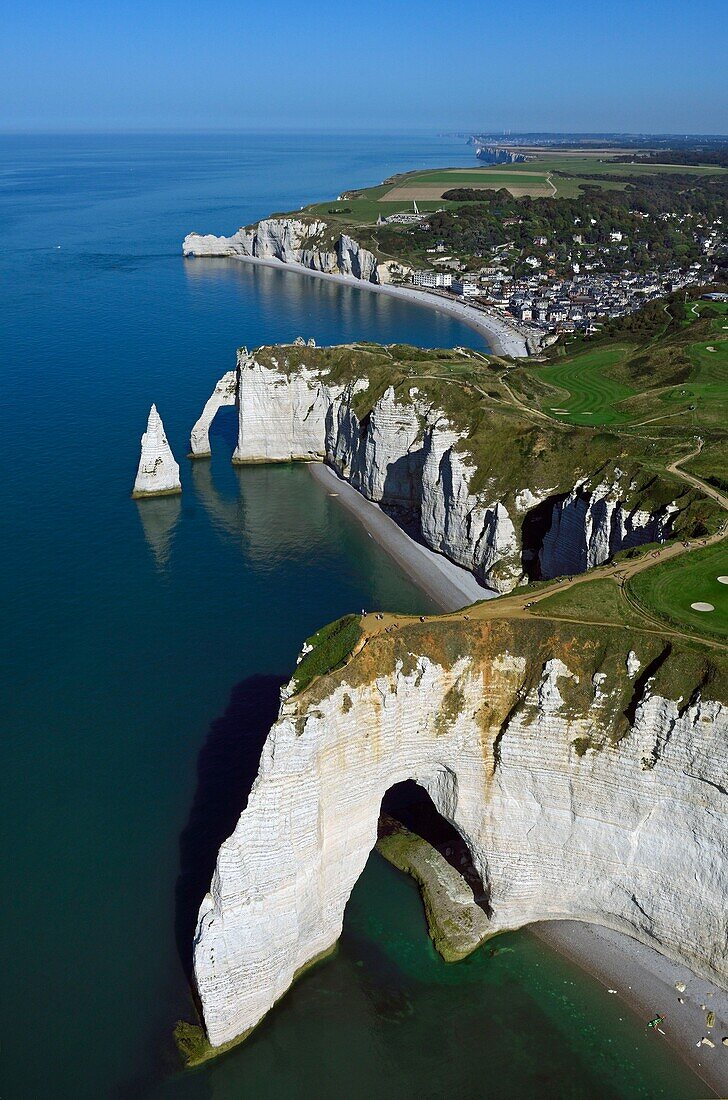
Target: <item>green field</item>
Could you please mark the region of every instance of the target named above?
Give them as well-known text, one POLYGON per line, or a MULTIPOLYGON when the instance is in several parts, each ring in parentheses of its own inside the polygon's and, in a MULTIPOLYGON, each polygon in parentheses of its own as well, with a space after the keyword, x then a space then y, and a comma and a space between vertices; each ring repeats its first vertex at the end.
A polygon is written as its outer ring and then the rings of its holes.
POLYGON ((611 345, 581 354, 566 363, 530 372, 535 376, 550 385, 567 391, 569 396, 561 401, 557 394, 542 403, 542 407, 555 419, 578 425, 599 426, 623 422, 630 418, 615 407, 617 403, 633 395, 635 390, 603 373, 623 359, 627 348, 611 345))
POLYGON ((710 175, 726 173, 728 169, 716 166, 696 166, 617 163, 611 160, 595 157, 561 156, 556 154, 540 156, 523 163, 508 165, 508 169, 517 172, 532 170, 558 171, 573 175, 654 175, 659 173, 698 175, 710 175))
POLYGON ((512 170, 513 165, 505 169, 498 167, 488 167, 472 170, 445 169, 441 170, 431 170, 415 173, 394 184, 393 187, 406 186, 414 186, 418 184, 446 184, 453 187, 460 186, 526 186, 532 182, 536 186, 545 186, 547 173, 540 170, 540 166, 534 165, 528 173, 520 173, 512 170))
POLYGON ((649 426, 651 432, 696 436, 701 433, 709 445, 691 467, 692 471, 718 485, 728 481, 725 439, 728 385, 728 307, 720 302, 685 302, 685 318, 678 329, 667 312, 663 331, 651 331, 640 339, 629 333, 618 343, 607 343, 597 335, 594 349, 584 351, 585 342, 575 337, 571 353, 566 345, 566 355, 545 366, 525 365, 510 372, 510 381, 527 401, 536 403, 543 413, 561 422, 584 426, 649 426))
POLYGON ((663 617, 675 626, 723 639, 728 637, 728 584, 722 584, 716 578, 721 575, 728 576, 728 549, 724 542, 701 550, 682 555, 674 560, 651 568, 635 575, 627 583, 628 594, 646 611, 663 617), (691 609, 692 602, 703 602, 714 605, 715 611, 702 612, 691 609))
MULTIPOLYGON (((322 218, 328 223, 345 227, 349 225, 375 225, 379 217, 385 218, 392 213, 403 212, 411 212, 413 208, 412 200, 404 198, 397 201, 383 201, 367 198, 356 198, 344 200, 314 204, 305 209, 305 214, 322 218)), ((418 206, 422 214, 457 206, 457 204, 444 200, 418 200, 418 206)))
POLYGON ((537 193, 552 194, 554 189, 559 197, 577 197, 585 185, 596 182, 589 177, 599 176, 603 189, 623 189, 626 183, 616 177, 648 177, 657 174, 685 174, 699 176, 721 174, 728 170, 714 166, 689 166, 616 163, 598 158, 558 156, 542 156, 519 164, 486 166, 475 169, 436 169, 414 172, 397 178, 387 184, 360 193, 370 199, 380 199, 386 194, 396 195, 400 190, 409 198, 416 197, 417 187, 425 189, 440 186, 510 188, 517 193, 526 188, 531 188, 537 193))
POLYGON ((693 406, 693 419, 698 423, 707 423, 719 427, 726 425, 728 400, 728 304, 708 301, 698 301, 694 303, 686 303, 686 326, 695 321, 696 316, 710 321, 709 338, 686 346, 686 354, 693 368, 690 378, 685 384, 668 389, 660 395, 660 402, 668 408, 676 404, 684 406, 686 402, 693 406))
POLYGON ((305 213, 339 225, 374 226, 380 214, 383 218, 397 212, 411 211, 414 199, 423 214, 459 205, 438 197, 437 191, 457 188, 510 189, 515 196, 523 195, 529 191, 535 196, 573 198, 581 195, 583 187, 597 182, 586 177, 599 176, 602 189, 622 189, 627 185, 611 176, 648 176, 663 172, 670 173, 683 172, 696 175, 714 174, 728 171, 715 167, 632 165, 601 161, 597 158, 552 156, 540 158, 520 164, 486 166, 479 168, 443 168, 418 171, 395 177, 384 183, 357 191, 342 199, 313 204, 305 209, 305 213))
POLYGON ((728 170, 713 166, 696 166, 629 164, 616 163, 598 158, 560 156, 543 156, 521 164, 508 165, 508 170, 515 175, 541 170, 545 173, 552 173, 551 182, 556 189, 558 197, 569 198, 578 197, 584 186, 598 182, 585 177, 600 176, 602 189, 623 189, 625 184, 619 180, 609 178, 622 176, 638 178, 662 173, 673 174, 682 173, 699 176, 721 174, 728 170))
POLYGON ((547 172, 538 165, 532 166, 530 173, 513 172, 513 166, 501 166, 469 169, 444 168, 419 171, 395 177, 387 183, 355 193, 354 198, 381 202, 406 200, 411 203, 414 198, 419 203, 439 198, 438 193, 453 188, 476 188, 489 189, 512 188, 517 195, 531 190, 534 195, 552 196, 553 190, 547 178, 547 172))

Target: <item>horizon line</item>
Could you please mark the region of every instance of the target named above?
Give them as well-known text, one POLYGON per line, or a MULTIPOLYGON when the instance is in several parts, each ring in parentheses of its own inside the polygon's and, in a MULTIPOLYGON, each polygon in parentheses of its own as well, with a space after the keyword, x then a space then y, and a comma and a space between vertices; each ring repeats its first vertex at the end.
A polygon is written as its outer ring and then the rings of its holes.
POLYGON ((205 126, 188 127, 166 126, 132 127, 81 127, 53 128, 0 126, 0 136, 94 136, 180 134, 342 134, 420 134, 441 137, 458 137, 482 135, 502 138, 505 145, 510 139, 524 136, 539 137, 606 138, 679 138, 683 140, 692 138, 709 139, 728 141, 728 134, 692 131, 603 130, 550 130, 464 127, 454 128, 407 127, 397 128, 346 126, 317 127, 269 126, 265 127, 205 126))

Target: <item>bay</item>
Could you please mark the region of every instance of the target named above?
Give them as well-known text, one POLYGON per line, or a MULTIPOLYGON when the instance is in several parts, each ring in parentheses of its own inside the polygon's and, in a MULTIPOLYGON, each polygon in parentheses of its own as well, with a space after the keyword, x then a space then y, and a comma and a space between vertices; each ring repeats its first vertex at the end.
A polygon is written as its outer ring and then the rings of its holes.
POLYGON ((161 135, 0 136, 3 431, 3 567, 0 575, 5 641, 2 669, 3 735, 0 761, 1 885, 4 902, 1 1081, 4 1098, 310 1096, 698 1096, 702 1087, 591 981, 526 935, 511 935, 495 958, 484 951, 457 967, 446 967, 431 951, 415 887, 373 855, 352 899, 338 956, 303 979, 244 1047, 195 1074, 180 1071, 171 1040, 172 1024, 192 1012, 186 973, 195 911, 206 886, 217 846, 234 825, 277 701, 303 639, 324 622, 362 606, 426 612, 429 602, 301 466, 231 468, 234 420, 221 413, 212 432, 213 459, 192 467, 185 458, 189 429, 219 376, 234 365, 235 347, 312 336, 321 344, 360 339, 483 347, 473 330, 412 304, 288 272, 223 261, 184 261, 179 248, 187 231, 229 232, 276 209, 287 210, 413 167, 474 163, 461 140, 413 135, 161 135), (150 402, 156 401, 183 473, 182 498, 134 503, 129 497, 150 402))

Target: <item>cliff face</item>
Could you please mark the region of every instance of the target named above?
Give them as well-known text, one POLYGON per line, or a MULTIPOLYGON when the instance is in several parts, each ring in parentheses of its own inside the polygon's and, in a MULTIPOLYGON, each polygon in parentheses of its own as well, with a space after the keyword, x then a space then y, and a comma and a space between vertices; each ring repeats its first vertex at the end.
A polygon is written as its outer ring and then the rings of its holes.
POLYGON ((439 811, 464 836, 487 893, 487 934, 546 919, 570 918, 599 923, 626 932, 710 978, 728 980, 726 960, 728 866, 725 859, 725 776, 728 765, 728 711, 720 678, 691 650, 666 652, 656 635, 631 635, 629 653, 621 631, 527 621, 460 622, 443 620, 370 636, 341 671, 323 676, 300 694, 286 698, 264 747, 259 774, 233 835, 222 845, 210 891, 202 902, 195 942, 195 973, 209 1038, 217 1046, 251 1029, 287 989, 299 968, 331 947, 341 933, 345 904, 375 842, 381 798, 392 785, 412 778, 427 790, 439 811))
MULTIPOLYGON (((368 376, 338 378, 319 364, 316 354, 305 352, 305 360, 291 370, 284 347, 249 354, 244 348, 239 354, 239 433, 234 462, 324 459, 367 498, 383 506, 434 550, 472 571, 481 583, 506 593, 526 577, 548 578, 581 571, 605 561, 619 550, 669 537, 677 507, 668 500, 658 505, 642 496, 629 476, 613 464, 584 477, 574 475, 578 458, 571 458, 567 491, 525 480, 531 471, 511 475, 496 463, 484 472, 471 454, 469 435, 417 380, 397 390, 387 386, 376 400, 371 400, 372 382, 368 376), (473 490, 475 478, 483 473, 480 489, 473 490), (512 476, 525 477, 514 486, 512 476)), ((498 429, 501 435, 509 430, 507 423, 498 429)))
POLYGON ((678 509, 670 503, 657 512, 647 511, 620 498, 620 485, 605 481, 592 486, 577 485, 571 493, 557 503, 553 510, 551 524, 546 533, 538 556, 540 576, 547 578, 565 574, 580 573, 607 560, 620 550, 648 543, 665 541, 670 535, 673 516, 678 509))
POLYGON ((374 283, 386 280, 386 272, 380 274, 376 258, 348 235, 331 232, 325 222, 290 218, 264 219, 250 228, 241 228, 232 237, 188 234, 183 243, 183 254, 201 256, 231 256, 275 259, 285 263, 296 263, 310 269, 330 274, 339 274, 374 283))

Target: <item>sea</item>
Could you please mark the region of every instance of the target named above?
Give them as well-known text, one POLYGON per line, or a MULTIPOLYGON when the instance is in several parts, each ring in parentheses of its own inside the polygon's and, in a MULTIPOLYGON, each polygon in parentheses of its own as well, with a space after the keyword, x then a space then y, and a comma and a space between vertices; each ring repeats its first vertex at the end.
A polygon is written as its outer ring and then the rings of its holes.
POLYGON ((429 134, 220 134, 0 135, 2 472, 2 740, 0 752, 1 890, 0 1096, 5 1100, 154 1097, 271 1100, 347 1098, 698 1097, 706 1090, 618 999, 526 932, 505 935, 458 965, 445 965, 432 949, 415 884, 373 853, 350 899, 337 956, 306 974, 242 1046, 196 1071, 182 1070, 171 1035, 177 1019, 196 1019, 188 980, 195 915, 221 842, 232 830, 257 767, 260 749, 302 642, 324 622, 362 607, 426 613, 432 604, 302 465, 233 468, 234 410, 222 410, 211 432, 213 458, 193 465, 186 459, 189 431, 219 376, 234 366, 237 346, 314 337, 318 344, 363 340, 486 347, 473 329, 419 305, 300 274, 227 260, 184 260, 180 243, 188 231, 228 233, 253 220, 423 166, 476 164, 464 139, 429 134), (182 497, 135 502, 130 495, 150 403, 156 402, 181 469, 182 497))

